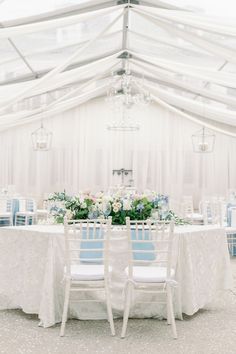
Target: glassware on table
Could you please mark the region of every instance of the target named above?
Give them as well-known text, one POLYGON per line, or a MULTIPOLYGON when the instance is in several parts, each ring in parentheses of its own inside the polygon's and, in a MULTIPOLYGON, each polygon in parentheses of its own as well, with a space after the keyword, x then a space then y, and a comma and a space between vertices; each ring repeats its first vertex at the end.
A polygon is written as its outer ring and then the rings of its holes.
POLYGON ((99 212, 97 208, 95 207, 97 206, 91 205, 88 209, 89 213, 88 211, 88 218, 91 219, 97 219, 99 216, 99 212))
POLYGON ((166 204, 162 205, 161 210, 161 219, 164 220, 165 220, 168 215, 169 211, 168 206, 169 205, 166 204))
POLYGON ((103 202, 102 205, 102 211, 105 218, 108 218, 109 214, 110 216, 111 210, 111 203, 109 202, 103 202))
POLYGON ((151 212, 151 219, 154 220, 159 220, 160 215, 159 214, 159 210, 157 209, 152 209, 151 212))

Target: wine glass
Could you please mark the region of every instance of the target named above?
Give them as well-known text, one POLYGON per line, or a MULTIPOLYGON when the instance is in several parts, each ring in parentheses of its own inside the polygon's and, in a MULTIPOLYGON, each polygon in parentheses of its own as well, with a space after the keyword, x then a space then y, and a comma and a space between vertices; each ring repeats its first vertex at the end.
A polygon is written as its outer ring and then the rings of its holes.
POLYGON ((111 210, 111 206, 110 202, 103 202, 102 207, 102 211, 105 218, 105 219, 108 218, 109 214, 110 216, 111 210))
POLYGON ((159 218, 159 213, 158 209, 155 208, 151 210, 151 219, 155 221, 157 221, 159 218))

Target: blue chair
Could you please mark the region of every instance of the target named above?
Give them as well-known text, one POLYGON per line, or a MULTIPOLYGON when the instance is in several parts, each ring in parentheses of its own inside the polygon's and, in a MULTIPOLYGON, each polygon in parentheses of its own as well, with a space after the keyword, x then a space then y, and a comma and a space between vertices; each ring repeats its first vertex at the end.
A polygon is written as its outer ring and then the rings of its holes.
POLYGON ((12 199, 5 198, 1 198, 0 201, 0 226, 9 226, 13 225, 13 216, 12 203, 12 199))

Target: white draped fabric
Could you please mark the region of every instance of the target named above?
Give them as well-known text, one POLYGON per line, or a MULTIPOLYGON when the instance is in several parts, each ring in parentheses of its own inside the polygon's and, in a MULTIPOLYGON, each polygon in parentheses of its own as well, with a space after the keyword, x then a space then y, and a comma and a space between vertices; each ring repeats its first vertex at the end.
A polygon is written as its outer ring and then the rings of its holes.
POLYGON ((76 24, 81 21, 85 21, 91 18, 108 14, 120 9, 124 9, 124 5, 117 6, 116 6, 105 9, 94 11, 90 13, 84 13, 76 15, 68 16, 47 21, 36 22, 24 25, 19 26, 19 25, 6 28, 1 28, 0 35, 0 39, 14 37, 40 31, 44 31, 50 29, 76 24))
MULTIPOLYGON (((235 113, 231 109, 235 104, 233 93, 236 89, 235 60, 233 40, 236 34, 236 27, 234 23, 226 23, 222 20, 217 20, 201 14, 191 13, 165 4, 155 3, 155 7, 143 6, 145 2, 140 1, 138 5, 128 5, 105 1, 97 8, 97 1, 88 1, 88 7, 82 7, 86 13, 74 13, 68 8, 64 15, 60 10, 58 17, 38 16, 36 22, 31 18, 24 18, 14 26, 14 22, 6 23, 0 30, 0 44, 4 49, 0 73, 5 79, 1 83, 12 84, 0 86, 0 131, 42 118, 41 111, 46 111, 44 118, 64 112, 85 101, 83 96, 90 97, 98 96, 102 93, 98 88, 100 78, 107 76, 115 64, 119 70, 123 67, 121 56, 125 52, 132 56, 132 63, 141 65, 138 71, 142 75, 142 63, 149 74, 147 81, 163 80, 168 88, 174 84, 184 97, 175 97, 169 92, 158 91, 158 98, 173 106, 187 111, 193 115, 192 120, 197 121, 194 115, 200 116, 203 122, 210 118, 210 127, 225 134, 235 125, 235 113), (55 90, 63 90, 66 85, 71 86, 78 85, 71 100, 56 99, 42 109, 28 106, 26 110, 21 110, 26 100, 33 95, 55 94, 55 90), (212 103, 208 101, 206 110, 201 103, 188 100, 188 94, 203 95, 209 99, 217 101, 224 105, 222 109, 217 106, 213 108, 212 103), (79 88, 94 78, 94 86, 89 86, 87 92, 79 88), (40 59, 36 61, 38 48, 33 43, 33 38, 39 39, 40 59), (22 78, 19 74, 21 67, 17 68, 19 60, 24 67, 22 78), (229 129, 219 129, 219 123, 230 125, 229 129), (141 38, 144 44, 135 45, 135 37, 141 38), (9 36, 13 48, 9 49, 6 45, 9 36), (45 38, 52 38, 51 47, 47 42, 45 48, 45 38), (70 36, 59 36, 63 30, 70 36), (23 82, 15 84, 15 80, 23 78, 23 82), (27 74, 29 70, 31 80, 27 82, 27 74), (29 54, 29 43, 33 47, 29 54), (145 35, 140 35, 145 29, 145 35), (13 62, 10 55, 14 55, 13 62), (100 43, 103 50, 99 49, 100 43), (16 59, 16 54, 21 58, 16 59), (6 80, 9 74, 10 80, 6 80)), ((65 98, 72 97, 66 91, 65 98)))
POLYGON ((179 73, 184 75, 188 75, 191 77, 200 79, 227 87, 236 88, 236 84, 235 82, 236 78, 236 74, 227 72, 222 72, 204 67, 195 66, 190 64, 186 64, 182 63, 172 60, 161 59, 137 53, 131 51, 135 58, 146 60, 147 62, 161 67, 161 68, 169 70, 169 71, 179 73))
MULTIPOLYGON (((236 97, 230 95, 226 95, 220 92, 214 90, 210 90, 203 87, 199 85, 199 88, 196 84, 189 82, 185 82, 184 80, 176 79, 172 72, 172 75, 166 71, 161 69, 157 67, 155 68, 146 63, 142 63, 131 59, 131 62, 134 66, 135 70, 140 74, 149 75, 151 69, 154 74, 156 78, 159 83, 164 84, 168 87, 168 83, 177 89, 180 94, 183 94, 183 90, 182 92, 181 89, 185 90, 186 92, 194 94, 196 100, 196 96, 204 97, 221 103, 226 104, 233 107, 236 107, 236 97)), ((208 105, 205 105, 205 109, 206 107, 208 105)))
POLYGON ((158 97, 177 107, 199 115, 204 117, 210 119, 233 126, 236 126, 236 111, 226 110, 221 108, 213 105, 205 105, 201 102, 182 96, 173 92, 169 92, 165 89, 149 84, 146 86, 155 91, 158 97))
POLYGON ((21 91, 15 96, 11 98, 5 106, 1 107, 0 108, 0 112, 12 106, 12 104, 17 102, 21 99, 27 97, 27 93, 28 93, 33 89, 34 89, 43 85, 47 85, 51 78, 55 77, 58 73, 60 73, 65 69, 82 53, 101 37, 122 17, 123 13, 123 9, 122 8, 122 13, 118 12, 118 14, 112 22, 105 26, 103 28, 100 32, 95 34, 93 38, 83 46, 78 49, 68 58, 53 69, 41 78, 39 80, 35 80, 30 86, 25 89, 21 91))
POLYGON ((131 116, 140 123, 140 130, 136 132, 111 132, 106 129, 107 125, 114 119, 113 113, 102 98, 93 100, 78 107, 53 117, 45 121, 45 127, 53 132, 53 139, 52 150, 47 152, 34 152, 31 143, 31 133, 38 127, 39 122, 8 130, 0 134, 0 186, 11 184, 16 185, 16 190, 24 194, 34 194, 41 195, 45 192, 61 191, 65 188, 69 193, 76 193, 80 190, 90 189, 94 191, 105 190, 114 184, 112 169, 133 169, 135 186, 141 191, 147 188, 170 195, 179 200, 183 194, 193 194, 197 200, 203 195, 216 194, 225 195, 228 189, 236 189, 236 140, 220 134, 216 136, 215 151, 211 154, 197 154, 192 151, 191 135, 200 127, 175 114, 153 103, 146 107, 137 107, 131 111, 131 116))
POLYGON ((200 29, 214 33, 231 36, 236 36, 236 27, 234 22, 229 20, 228 21, 203 14, 192 13, 185 11, 179 11, 172 10, 171 12, 165 9, 157 8, 153 8, 151 12, 149 7, 144 6, 140 6, 134 5, 133 8, 139 9, 150 14, 170 21, 175 23, 188 25, 195 28, 200 29))
MULTIPOLYGON (((38 314, 42 326, 47 327, 61 321, 63 298, 63 285, 64 247, 63 226, 36 225, 23 227, 5 228, 0 228, 0 269, 1 273, 0 294, 0 309, 6 309, 21 308, 24 312, 38 314)), ((200 309, 205 308, 219 296, 223 297, 221 292, 232 288, 232 277, 226 235, 224 230, 213 226, 186 226, 177 228, 175 232, 173 249, 175 257, 176 269, 176 275, 179 285, 179 298, 175 288, 175 305, 176 317, 181 318, 183 312, 191 316, 200 309)), ((127 265, 127 256, 128 248, 126 232, 118 227, 113 229, 110 243, 111 285, 113 313, 115 317, 121 317, 123 313, 124 287, 126 279, 125 269, 127 265)), ((70 317, 85 319, 103 319, 107 317, 105 303, 81 303, 70 305, 70 317)), ((137 304, 131 311, 131 317, 166 317, 166 306, 154 304, 137 304)), ((104 296, 100 293, 89 295, 101 300, 104 296)), ((145 301, 149 295, 145 294, 141 297, 145 301)))

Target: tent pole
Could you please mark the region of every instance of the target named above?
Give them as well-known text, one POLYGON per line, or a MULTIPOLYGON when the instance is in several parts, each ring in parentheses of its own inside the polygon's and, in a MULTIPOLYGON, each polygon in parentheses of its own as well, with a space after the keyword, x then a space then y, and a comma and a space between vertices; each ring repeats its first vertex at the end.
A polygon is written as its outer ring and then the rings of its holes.
POLYGON ((38 77, 38 76, 37 72, 35 72, 29 63, 23 55, 19 49, 12 40, 11 38, 8 38, 8 40, 11 45, 23 61, 28 68, 32 73, 35 79, 39 78, 38 77))

